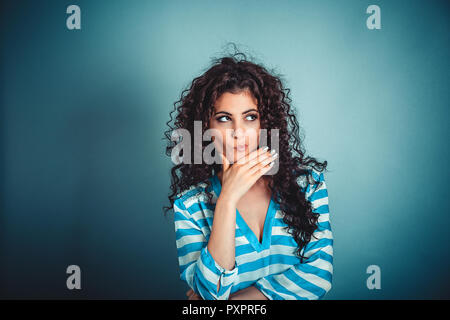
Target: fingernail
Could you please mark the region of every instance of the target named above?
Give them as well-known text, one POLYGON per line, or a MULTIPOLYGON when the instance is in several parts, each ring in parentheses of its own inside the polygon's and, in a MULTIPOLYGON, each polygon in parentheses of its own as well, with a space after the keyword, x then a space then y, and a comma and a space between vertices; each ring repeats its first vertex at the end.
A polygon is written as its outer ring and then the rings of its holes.
POLYGON ((274 162, 271 162, 269 165, 269 167, 272 167, 274 164, 274 162))
POLYGON ((272 155, 272 158, 277 158, 278 157, 278 153, 276 153, 272 155))
POLYGON ((272 154, 273 154, 277 151, 274 149, 273 149, 269 152, 272 154))
POLYGON ((267 146, 266 145, 263 149, 263 151, 267 151, 269 147, 267 146))

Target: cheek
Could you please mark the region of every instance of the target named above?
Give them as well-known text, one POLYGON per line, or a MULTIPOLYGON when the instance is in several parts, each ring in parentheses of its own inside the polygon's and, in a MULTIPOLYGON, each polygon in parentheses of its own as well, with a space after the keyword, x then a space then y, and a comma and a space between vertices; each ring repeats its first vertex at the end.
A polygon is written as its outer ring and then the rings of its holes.
POLYGON ((252 130, 249 130, 247 135, 248 143, 252 150, 256 149, 257 148, 259 144, 260 134, 260 129, 259 127, 252 130))
POLYGON ((226 138, 225 133, 224 131, 217 128, 214 128, 217 130, 215 135, 212 136, 212 139, 217 149, 222 152, 225 148, 227 139, 226 138))

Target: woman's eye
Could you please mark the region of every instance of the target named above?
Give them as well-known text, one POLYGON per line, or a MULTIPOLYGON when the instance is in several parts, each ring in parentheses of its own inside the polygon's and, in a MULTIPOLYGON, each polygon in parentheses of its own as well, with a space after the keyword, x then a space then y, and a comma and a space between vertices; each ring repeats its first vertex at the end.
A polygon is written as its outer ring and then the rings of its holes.
MULTIPOLYGON (((225 122, 232 119, 229 118, 231 117, 225 116, 221 116, 215 119, 220 122, 225 122)), ((251 115, 247 115, 245 118, 248 120, 253 121, 257 119, 259 117, 255 114, 251 115)))
POLYGON ((220 122, 226 122, 226 120, 223 120, 224 118, 229 119, 229 117, 227 116, 222 116, 215 119, 220 122))

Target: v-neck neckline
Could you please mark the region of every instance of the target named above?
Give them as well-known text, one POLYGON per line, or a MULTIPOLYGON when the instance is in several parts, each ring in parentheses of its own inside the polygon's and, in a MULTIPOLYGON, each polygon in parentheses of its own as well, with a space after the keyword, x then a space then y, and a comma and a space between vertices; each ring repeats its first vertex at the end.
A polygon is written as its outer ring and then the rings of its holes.
MULTIPOLYGON (((271 196, 270 202, 267 210, 263 229, 262 242, 259 242, 259 240, 243 218, 236 207, 236 222, 239 227, 244 235, 247 239, 253 246, 258 253, 270 247, 272 231, 273 219, 275 214, 273 196, 271 196)), ((216 194, 218 199, 222 188, 220 180, 216 174, 214 174, 211 179, 213 189, 216 194)))

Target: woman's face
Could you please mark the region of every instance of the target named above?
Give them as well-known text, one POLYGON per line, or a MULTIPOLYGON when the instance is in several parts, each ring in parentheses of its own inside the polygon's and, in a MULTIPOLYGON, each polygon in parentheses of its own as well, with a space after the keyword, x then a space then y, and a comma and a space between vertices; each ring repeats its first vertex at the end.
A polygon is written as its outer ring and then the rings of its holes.
POLYGON ((260 115, 258 110, 257 101, 249 91, 243 91, 236 94, 226 92, 217 99, 214 105, 215 109, 212 117, 210 121, 209 128, 219 130, 220 137, 213 137, 216 149, 226 155, 229 162, 233 163, 258 148, 259 143, 260 125, 260 115))

